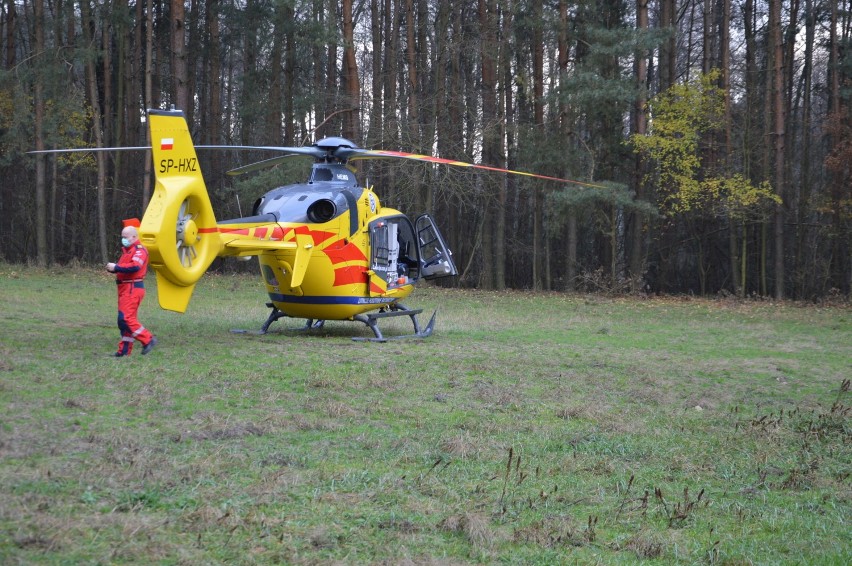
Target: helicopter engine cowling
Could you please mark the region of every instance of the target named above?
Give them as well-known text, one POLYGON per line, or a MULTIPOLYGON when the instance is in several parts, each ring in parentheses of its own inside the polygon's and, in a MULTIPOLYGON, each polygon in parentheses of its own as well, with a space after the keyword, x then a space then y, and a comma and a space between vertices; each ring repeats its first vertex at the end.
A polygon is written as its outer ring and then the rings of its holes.
POLYGON ((139 230, 140 240, 148 248, 151 266, 157 274, 159 304, 162 308, 179 312, 186 310, 195 285, 223 249, 214 214, 183 113, 178 111, 150 111, 149 116, 156 183, 153 195, 144 215, 139 230))
POLYGON ((314 223, 321 224, 329 221, 337 215, 337 208, 334 201, 327 198, 317 200, 310 205, 307 210, 307 216, 309 221, 314 223))

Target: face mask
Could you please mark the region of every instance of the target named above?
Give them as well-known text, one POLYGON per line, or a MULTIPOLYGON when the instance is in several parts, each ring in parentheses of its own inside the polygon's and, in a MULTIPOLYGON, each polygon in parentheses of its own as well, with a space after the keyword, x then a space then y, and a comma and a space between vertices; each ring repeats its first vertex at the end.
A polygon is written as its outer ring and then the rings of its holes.
POLYGON ((123 247, 129 247, 131 244, 130 240, 127 238, 122 237, 121 242, 123 247))

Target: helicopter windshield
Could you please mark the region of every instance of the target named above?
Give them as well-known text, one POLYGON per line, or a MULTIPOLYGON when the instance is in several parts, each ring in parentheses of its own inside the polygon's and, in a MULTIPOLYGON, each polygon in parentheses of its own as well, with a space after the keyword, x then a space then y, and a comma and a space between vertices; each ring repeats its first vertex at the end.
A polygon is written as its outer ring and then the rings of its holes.
POLYGON ((318 223, 327 222, 339 216, 345 211, 349 209, 349 202, 345 195, 339 190, 330 191, 325 188, 320 188, 306 184, 278 188, 271 191, 256 202, 254 209, 254 215, 273 214, 279 222, 318 223))

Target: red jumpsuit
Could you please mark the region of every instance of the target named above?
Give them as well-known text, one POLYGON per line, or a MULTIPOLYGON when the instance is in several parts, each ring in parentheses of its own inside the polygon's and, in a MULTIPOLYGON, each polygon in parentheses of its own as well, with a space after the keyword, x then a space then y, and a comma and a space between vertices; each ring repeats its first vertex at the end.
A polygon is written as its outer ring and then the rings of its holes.
POLYGON ((122 248, 121 256, 115 265, 116 280, 118 293, 118 326, 122 337, 119 343, 117 355, 126 356, 131 354, 133 346, 135 340, 139 340, 143 345, 148 345, 154 337, 137 319, 137 311, 145 295, 144 280, 148 264, 148 253, 146 248, 138 242, 128 247, 122 248))

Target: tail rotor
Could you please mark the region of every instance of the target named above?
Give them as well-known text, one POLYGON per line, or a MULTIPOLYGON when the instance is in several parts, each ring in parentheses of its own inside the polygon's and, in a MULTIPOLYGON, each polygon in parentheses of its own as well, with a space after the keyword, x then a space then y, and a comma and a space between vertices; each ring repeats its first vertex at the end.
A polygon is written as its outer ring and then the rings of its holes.
POLYGON ((150 110, 149 115, 153 157, 156 174, 154 194, 141 222, 140 238, 149 251, 151 266, 157 273, 159 303, 162 308, 182 312, 186 310, 195 285, 223 248, 212 207, 201 172, 183 112, 150 110))

